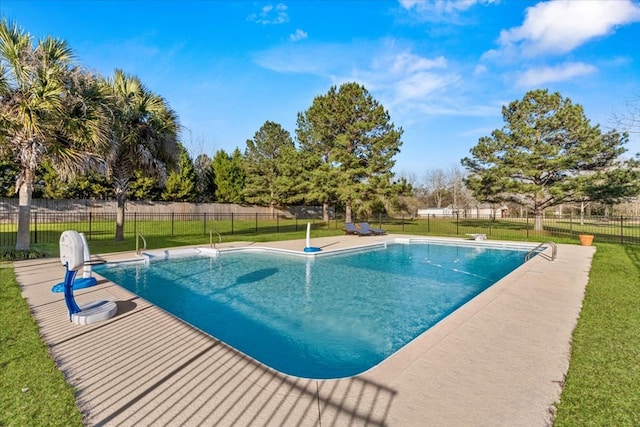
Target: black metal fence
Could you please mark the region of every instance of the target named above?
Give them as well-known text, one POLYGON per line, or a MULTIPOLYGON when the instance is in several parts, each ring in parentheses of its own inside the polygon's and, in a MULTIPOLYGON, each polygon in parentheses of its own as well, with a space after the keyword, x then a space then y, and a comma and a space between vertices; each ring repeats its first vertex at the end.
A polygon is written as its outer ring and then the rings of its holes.
POLYGON ((597 241, 625 244, 640 244, 640 217, 628 216, 594 216, 582 217, 571 215, 559 215, 549 216, 542 219, 542 230, 535 230, 535 218, 531 216, 497 218, 493 216, 465 216, 458 214, 447 216, 431 216, 418 221, 426 221, 427 234, 458 235, 482 233, 491 238, 502 239, 509 239, 518 238, 524 240, 534 239, 538 240, 548 237, 563 237, 570 238, 585 234, 593 235, 597 241))
MULTIPOLYGON (((421 218, 378 216, 358 219, 353 221, 367 221, 391 233, 402 233, 422 235, 454 236, 481 233, 490 238, 526 240, 557 236, 573 237, 582 234, 593 234, 598 241, 626 244, 640 244, 640 218, 620 216, 614 217, 591 217, 581 218, 569 215, 544 218, 542 231, 534 230, 534 219, 530 217, 495 218, 490 216, 466 217, 454 214, 446 216, 433 215, 421 218)), ((290 217, 257 213, 246 214, 230 213, 219 214, 213 213, 160 213, 154 214, 126 213, 125 217, 124 238, 134 238, 139 232, 146 237, 160 236, 169 237, 208 236, 213 233, 223 236, 246 235, 256 235, 268 233, 295 232, 305 230, 307 222, 311 222, 313 227, 339 230, 343 228, 344 219, 339 215, 326 224, 317 218, 290 217)), ((88 240, 114 239, 115 234, 116 214, 83 212, 51 213, 31 212, 30 237, 33 244, 57 243, 62 232, 71 229, 84 233, 88 240)), ((17 214, 0 214, 0 246, 15 246, 17 234, 17 214)))
MULTIPOLYGON (((209 236, 212 232, 222 235, 233 235, 290 232, 302 230, 308 221, 318 222, 315 220, 304 220, 268 214, 253 213, 249 214, 227 213, 222 214, 200 213, 125 213, 124 232, 125 238, 135 237, 139 233, 146 237, 160 236, 167 237, 209 236)), ((77 213, 44 213, 32 212, 30 222, 30 242, 36 244, 57 242, 62 232, 69 229, 84 233, 88 240, 114 239, 116 227, 116 214, 94 213, 89 212, 77 213)), ((0 246, 14 245, 17 237, 18 214, 5 214, 0 217, 0 246)))

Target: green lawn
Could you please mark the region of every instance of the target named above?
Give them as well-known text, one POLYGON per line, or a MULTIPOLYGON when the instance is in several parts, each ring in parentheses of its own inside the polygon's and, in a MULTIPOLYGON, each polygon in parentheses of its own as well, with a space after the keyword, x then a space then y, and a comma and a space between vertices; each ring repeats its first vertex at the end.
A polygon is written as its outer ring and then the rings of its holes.
POLYGON ((75 405, 74 391, 65 381, 64 375, 57 368, 54 362, 49 356, 48 349, 41 341, 37 324, 31 316, 29 306, 22 297, 11 264, 0 263, 0 426, 61 426, 65 427, 82 425, 82 417, 75 405))
POLYGON ((573 336, 572 350, 570 366, 557 414, 556 426, 640 426, 640 247, 598 243, 579 321, 573 336))
MULTIPOLYGON (((557 409, 556 426, 640 426, 640 299, 640 246, 608 244, 598 242, 580 318, 574 334, 570 366, 561 400, 557 409)), ((75 407, 73 390, 65 383, 64 377, 56 368, 38 334, 37 326, 30 314, 28 306, 21 296, 10 264, 0 264, 0 348, 0 426, 27 425, 55 425, 66 426, 81 425, 81 415, 75 407)), ((131 239, 124 242, 103 241, 90 243, 92 253, 133 250, 136 242, 131 239)), ((208 237, 195 241, 191 238, 157 238, 148 239, 150 248, 209 243, 208 237)), ((247 240, 260 241, 301 238, 300 232, 255 236, 245 236, 247 240)), ((314 236, 340 234, 339 230, 314 231, 314 236)), ((51 247, 52 252, 57 254, 57 248, 51 247)))

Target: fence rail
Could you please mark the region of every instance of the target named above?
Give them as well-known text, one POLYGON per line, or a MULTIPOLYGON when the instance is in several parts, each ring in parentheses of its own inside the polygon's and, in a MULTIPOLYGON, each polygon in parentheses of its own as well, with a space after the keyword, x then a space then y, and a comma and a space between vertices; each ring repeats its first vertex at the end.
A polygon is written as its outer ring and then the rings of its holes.
MULTIPOLYGON (((433 215, 423 218, 377 216, 365 219, 388 232, 408 233, 421 235, 462 236, 473 233, 482 233, 493 238, 520 238, 524 240, 555 236, 576 236, 580 234, 593 234, 597 241, 631 244, 640 244, 640 217, 590 217, 582 218, 571 216, 544 218, 542 231, 534 231, 534 220, 530 217, 495 218, 488 216, 465 217, 456 214, 444 216, 433 215)), ((312 222, 313 226, 334 229, 342 229, 344 220, 339 216, 326 223, 316 218, 289 218, 269 214, 253 213, 130 213, 125 215, 124 238, 133 238, 138 232, 147 237, 161 236, 170 237, 209 236, 210 230, 215 229, 218 234, 225 236, 304 231, 307 222, 312 222)), ((30 237, 33 244, 57 243, 63 230, 73 229, 84 233, 88 240, 114 239, 115 234, 116 214, 83 212, 49 213, 31 212, 30 237)), ((18 214, 0 214, 0 246, 10 246, 16 243, 18 214)))

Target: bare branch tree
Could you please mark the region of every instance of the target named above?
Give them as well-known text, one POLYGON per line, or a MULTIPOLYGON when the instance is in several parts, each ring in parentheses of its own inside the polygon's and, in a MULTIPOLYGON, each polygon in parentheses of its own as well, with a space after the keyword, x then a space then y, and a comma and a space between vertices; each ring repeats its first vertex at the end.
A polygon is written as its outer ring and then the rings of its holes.
POLYGON ((614 112, 612 119, 614 126, 628 133, 640 133, 640 94, 635 94, 633 98, 629 99, 625 104, 628 112, 622 113, 614 112))

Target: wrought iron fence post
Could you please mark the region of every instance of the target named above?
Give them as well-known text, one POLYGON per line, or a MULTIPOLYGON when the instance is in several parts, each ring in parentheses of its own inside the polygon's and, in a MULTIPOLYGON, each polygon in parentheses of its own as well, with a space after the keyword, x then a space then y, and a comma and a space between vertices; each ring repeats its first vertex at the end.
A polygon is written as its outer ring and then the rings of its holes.
POLYGON ((175 213, 173 212, 171 212, 171 236, 174 237, 174 219, 175 213))
POLYGON ((622 215, 620 217, 620 243, 623 244, 624 244, 624 219, 622 215))
POLYGON ((429 235, 430 231, 430 216, 431 215, 427 214, 427 232, 429 235))
POLYGON ((492 227, 495 220, 496 222, 495 215, 496 214, 492 214, 490 217, 489 228, 488 232, 489 236, 492 236, 492 227))
POLYGON ((203 235, 206 235, 206 230, 207 216, 207 212, 203 213, 203 235))
POLYGON ((89 240, 92 240, 92 212, 89 212, 89 228, 88 232, 89 236, 89 240))
POLYGON ((573 223, 572 218, 573 220, 572 211, 570 211, 569 218, 570 219, 569 228, 570 233, 568 234, 571 236, 573 236, 573 223))
POLYGON ((530 237, 529 232, 529 221, 528 210, 525 210, 526 226, 526 238, 528 239, 530 237))
POLYGON ((279 216, 280 215, 276 214, 276 221, 277 225, 276 227, 276 231, 278 234, 280 230, 279 227, 279 216))
MULTIPOLYGON (((137 212, 134 212, 134 236, 138 235, 137 234, 137 212)), ((123 229, 123 233, 124 235, 124 231, 123 229)))
POLYGON ((456 212, 456 234, 459 234, 459 212, 456 212))
POLYGON ((36 210, 34 213, 34 244, 37 244, 38 242, 38 227, 37 229, 38 221, 38 213, 36 210))

